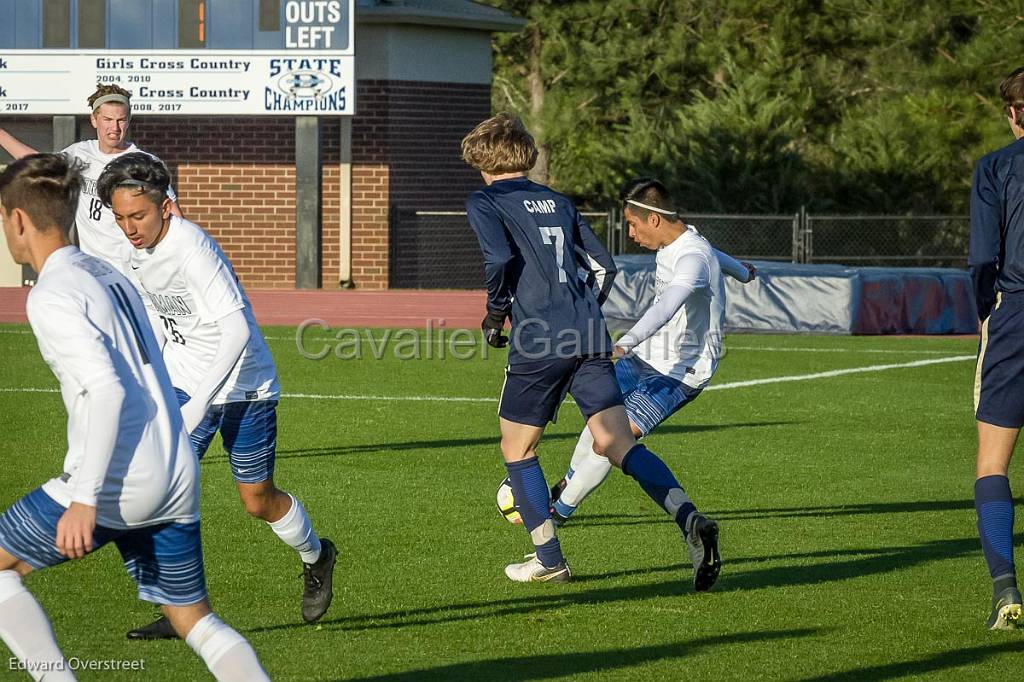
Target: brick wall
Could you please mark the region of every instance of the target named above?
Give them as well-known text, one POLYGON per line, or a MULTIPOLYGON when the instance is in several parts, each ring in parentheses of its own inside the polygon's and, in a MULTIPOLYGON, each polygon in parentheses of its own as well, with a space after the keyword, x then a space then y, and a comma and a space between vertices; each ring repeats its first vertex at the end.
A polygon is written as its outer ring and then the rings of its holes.
POLYGON ((133 120, 132 137, 140 147, 162 157, 176 178, 180 204, 185 215, 203 227, 220 243, 244 285, 253 288, 289 288, 294 286, 295 252, 295 187, 294 120, 289 117, 171 117, 147 116, 133 120))

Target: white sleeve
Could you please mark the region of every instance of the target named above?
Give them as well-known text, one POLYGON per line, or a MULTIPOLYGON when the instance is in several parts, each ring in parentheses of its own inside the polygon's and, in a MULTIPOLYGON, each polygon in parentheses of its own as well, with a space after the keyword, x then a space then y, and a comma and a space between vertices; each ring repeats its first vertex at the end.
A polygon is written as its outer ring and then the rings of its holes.
POLYGON ((622 337, 614 344, 628 352, 652 336, 674 317, 690 294, 709 285, 710 273, 707 261, 698 253, 683 254, 676 263, 672 278, 654 304, 648 309, 637 323, 622 337))
POLYGON ((84 309, 77 308, 77 301, 29 299, 28 312, 33 331, 42 342, 58 351, 62 383, 70 379, 76 384, 85 399, 87 428, 82 450, 81 466, 77 474, 71 500, 94 507, 113 454, 120 427, 121 408, 125 398, 125 389, 116 369, 103 335, 87 318, 84 309))
POLYGON ((186 284, 196 303, 201 321, 205 323, 212 323, 235 311, 244 309, 245 303, 233 271, 222 256, 210 248, 200 247, 181 268, 186 284))
POLYGON ((200 384, 194 391, 190 399, 181 409, 187 431, 191 432, 199 424, 209 407, 210 403, 224 385, 245 349, 250 337, 249 327, 243 310, 236 310, 216 321, 220 332, 218 348, 200 384))
POLYGON ((712 247, 722 272, 736 279, 742 283, 748 283, 750 280, 750 272, 747 267, 731 256, 712 247))

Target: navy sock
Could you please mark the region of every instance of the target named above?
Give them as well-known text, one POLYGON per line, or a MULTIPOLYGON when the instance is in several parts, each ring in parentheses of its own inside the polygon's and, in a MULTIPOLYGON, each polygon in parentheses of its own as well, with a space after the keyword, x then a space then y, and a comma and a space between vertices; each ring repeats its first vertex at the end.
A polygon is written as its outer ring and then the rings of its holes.
POLYGON ((625 456, 622 463, 623 472, 635 479, 646 493, 674 519, 684 533, 688 530, 687 524, 690 517, 697 509, 665 463, 641 444, 636 444, 625 456))
POLYGON ((1002 584, 1008 582, 1006 578, 1012 578, 1015 585, 1015 571, 1013 557, 1013 540, 1012 536, 1014 516, 1013 500, 1008 478, 1000 475, 991 475, 977 479, 975 483, 975 505, 978 519, 977 526, 981 540, 982 547, 992 579, 1002 584))
POLYGON ((506 463, 510 483, 517 508, 536 548, 538 560, 546 567, 554 567, 564 562, 564 558, 550 518, 550 493, 537 457, 533 457, 519 462, 506 463))

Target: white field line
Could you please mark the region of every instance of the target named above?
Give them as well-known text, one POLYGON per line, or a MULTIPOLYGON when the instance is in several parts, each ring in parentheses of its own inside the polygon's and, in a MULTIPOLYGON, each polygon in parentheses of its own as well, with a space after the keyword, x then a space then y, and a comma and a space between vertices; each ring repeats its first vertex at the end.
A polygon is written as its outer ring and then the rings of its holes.
POLYGON ((876 372, 894 369, 910 368, 944 363, 970 361, 977 360, 975 355, 961 355, 919 360, 910 362, 849 368, 799 375, 782 376, 709 385, 705 390, 722 390, 768 384, 813 380, 862 373, 876 372))
MULTIPOLYGON (((972 361, 976 359, 972 354, 920 360, 910 362, 849 368, 799 375, 781 376, 711 385, 706 390, 722 390, 770 384, 813 380, 862 373, 867 373, 955 362, 972 361)), ((420 396, 398 396, 355 394, 333 394, 283 393, 282 398, 345 401, 429 402, 495 403, 499 400, 495 397, 420 396)), ((22 388, 0 387, 0 393, 59 393, 58 389, 48 388, 22 388)))

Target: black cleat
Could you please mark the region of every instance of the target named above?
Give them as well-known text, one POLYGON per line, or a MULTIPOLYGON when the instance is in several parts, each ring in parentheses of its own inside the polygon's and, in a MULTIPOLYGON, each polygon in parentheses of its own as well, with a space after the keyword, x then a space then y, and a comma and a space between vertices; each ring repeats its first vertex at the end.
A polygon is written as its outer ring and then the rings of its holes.
POLYGON ((150 624, 129 631, 126 635, 129 640, 147 640, 180 639, 166 616, 162 616, 150 624))
POLYGON ((1021 594, 1016 587, 1008 587, 993 597, 992 612, 987 623, 988 628, 992 630, 1009 630, 1018 628, 1022 610, 1022 599, 1021 594))
POLYGON ((694 569, 694 591, 708 591, 717 580, 721 569, 721 561, 718 548, 718 539, 719 529, 717 523, 699 513, 695 512, 689 533, 685 537, 687 547, 694 569))
POLYGON ((559 499, 562 492, 567 485, 567 481, 564 477, 550 488, 550 502, 552 505, 559 499))
POLYGON ((303 573, 304 587, 302 601, 302 616, 305 621, 311 623, 320 619, 331 605, 333 594, 333 572, 337 557, 337 551, 332 541, 322 537, 321 542, 321 555, 314 564, 303 564, 303 573))

